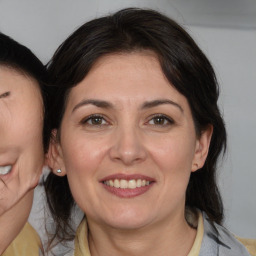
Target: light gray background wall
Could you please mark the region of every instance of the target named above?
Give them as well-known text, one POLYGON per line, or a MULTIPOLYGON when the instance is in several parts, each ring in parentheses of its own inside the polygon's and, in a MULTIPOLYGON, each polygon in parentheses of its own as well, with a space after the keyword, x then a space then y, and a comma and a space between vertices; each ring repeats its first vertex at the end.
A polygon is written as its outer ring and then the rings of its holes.
POLYGON ((225 225, 232 231, 238 235, 246 237, 256 238, 256 167, 254 161, 256 157, 256 83, 256 0, 224 0, 220 1, 202 0, 154 0, 104 0, 72 0, 0 0, 0 30, 29 47, 44 63, 48 61, 59 44, 76 28, 87 20, 121 8, 134 6, 152 8, 161 11, 182 23, 198 43, 212 62, 216 70, 220 84, 221 90, 220 106, 223 112, 227 127, 229 141, 227 154, 219 169, 219 183, 223 196, 226 213, 225 225))

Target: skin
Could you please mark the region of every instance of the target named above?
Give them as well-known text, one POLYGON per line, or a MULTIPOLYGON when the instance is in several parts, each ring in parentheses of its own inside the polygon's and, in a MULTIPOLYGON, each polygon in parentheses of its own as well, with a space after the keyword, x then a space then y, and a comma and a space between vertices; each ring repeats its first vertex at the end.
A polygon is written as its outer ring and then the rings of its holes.
POLYGON ((166 79, 154 54, 150 52, 136 52, 128 54, 111 55, 101 58, 81 83, 71 89, 61 126, 60 141, 52 141, 50 148, 50 164, 54 170, 61 169, 62 173, 57 175, 67 175, 71 190, 75 200, 86 215, 89 227, 89 244, 92 255, 187 255, 191 248, 197 231, 190 228, 184 217, 185 205, 185 194, 191 172, 195 171, 203 166, 207 155, 212 131, 211 126, 198 137, 196 133, 190 108, 185 97, 178 92, 166 79), (110 192, 101 182, 108 176, 117 174, 130 175, 145 175, 154 181, 146 192, 132 197, 121 197, 110 192), (99 117, 89 118, 92 114, 99 117), (106 103, 100 105, 98 101, 106 103))
POLYGON ((12 168, 8 174, 0 175, 0 223, 1 227, 0 233, 1 251, 17 235, 25 223, 29 214, 33 197, 33 188, 37 185, 44 162, 44 156, 42 138, 43 116, 43 105, 39 87, 36 81, 25 74, 7 67, 1 66, 0 69, 0 162, 0 168, 11 164, 12 168), (7 228, 1 228, 7 224, 7 228))

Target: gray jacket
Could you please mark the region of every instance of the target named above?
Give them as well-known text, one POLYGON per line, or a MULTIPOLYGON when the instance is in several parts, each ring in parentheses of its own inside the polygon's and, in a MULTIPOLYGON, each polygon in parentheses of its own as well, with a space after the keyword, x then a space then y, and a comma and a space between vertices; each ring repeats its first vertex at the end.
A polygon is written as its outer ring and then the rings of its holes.
POLYGON ((221 226, 215 223, 213 223, 209 220, 208 216, 204 213, 203 212, 204 229, 204 233, 201 247, 200 251, 199 256, 250 256, 249 252, 247 250, 228 230, 221 226))

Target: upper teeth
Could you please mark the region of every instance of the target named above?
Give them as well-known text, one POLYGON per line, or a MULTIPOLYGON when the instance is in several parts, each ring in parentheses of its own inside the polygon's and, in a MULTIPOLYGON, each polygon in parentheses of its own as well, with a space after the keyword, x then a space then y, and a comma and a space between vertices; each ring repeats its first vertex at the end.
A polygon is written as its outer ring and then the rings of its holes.
POLYGON ((125 189, 125 188, 134 189, 138 187, 141 187, 149 185, 151 183, 148 181, 139 179, 137 180, 133 179, 131 180, 120 179, 122 180, 116 179, 115 180, 111 180, 105 181, 103 183, 108 186, 125 189))
POLYGON ((0 166, 0 175, 5 175, 9 173, 11 171, 12 167, 13 166, 10 165, 6 166, 0 166))

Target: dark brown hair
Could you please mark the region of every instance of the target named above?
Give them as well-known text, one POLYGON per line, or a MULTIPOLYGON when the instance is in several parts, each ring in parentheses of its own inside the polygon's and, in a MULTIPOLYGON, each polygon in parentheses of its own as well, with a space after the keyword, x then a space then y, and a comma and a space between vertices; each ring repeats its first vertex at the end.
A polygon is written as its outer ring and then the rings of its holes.
MULTIPOLYGON (((98 59, 106 55, 116 53, 127 53, 135 51, 148 50, 154 52, 157 56, 163 72, 171 85, 187 98, 191 109, 198 136, 209 124, 213 126, 213 133, 208 156, 203 168, 191 174, 186 194, 186 205, 205 211, 211 220, 221 224, 223 217, 223 207, 221 197, 216 182, 216 165, 218 157, 226 145, 226 133, 224 123, 217 105, 219 93, 218 86, 213 68, 206 57, 186 31, 173 20, 153 10, 137 9, 130 8, 119 11, 111 15, 93 20, 84 24, 73 33, 57 50, 48 66, 50 82, 56 89, 51 115, 51 129, 59 129, 61 124, 67 98, 71 89, 84 79, 98 59)), ((56 220, 57 236, 61 239, 65 239, 70 231, 66 229, 70 217, 71 209, 74 203, 66 177, 62 178, 56 176, 52 173, 48 177, 45 184, 49 206, 56 220)))

